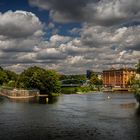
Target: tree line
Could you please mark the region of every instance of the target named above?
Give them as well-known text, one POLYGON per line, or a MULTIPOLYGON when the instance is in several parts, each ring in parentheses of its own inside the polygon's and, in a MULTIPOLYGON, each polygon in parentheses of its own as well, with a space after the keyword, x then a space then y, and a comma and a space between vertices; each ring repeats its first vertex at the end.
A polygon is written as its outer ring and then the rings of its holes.
POLYGON ((42 68, 35 66, 34 66, 25 70, 20 74, 15 74, 17 73, 8 70, 4 70, 1 66, 0 69, 0 85, 3 86, 14 88, 25 89, 37 89, 41 91, 41 92, 45 92, 49 94, 52 93, 59 93, 61 89, 61 85, 59 81, 59 74, 53 70, 46 70, 42 68))
MULTIPOLYGON (((85 83, 87 79, 85 74, 77 75, 64 75, 60 74, 53 70, 47 70, 43 68, 36 66, 32 66, 34 67, 30 67, 24 70, 22 73, 18 74, 12 71, 3 69, 4 68, 0 67, 0 86, 4 86, 13 88, 26 89, 37 89, 41 91, 41 92, 50 93, 60 93, 61 91, 61 81, 63 80, 70 79, 74 79, 78 81, 85 81, 85 83)), ((93 73, 90 78, 88 82, 89 86, 94 85, 101 85, 102 83, 102 81, 98 79, 97 75, 96 75, 93 73)))

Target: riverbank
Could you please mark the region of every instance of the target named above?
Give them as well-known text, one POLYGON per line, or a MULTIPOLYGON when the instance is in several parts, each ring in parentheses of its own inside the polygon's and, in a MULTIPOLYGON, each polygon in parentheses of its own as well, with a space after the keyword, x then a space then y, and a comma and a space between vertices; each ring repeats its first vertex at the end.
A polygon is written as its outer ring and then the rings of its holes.
POLYGON ((17 89, 13 88, 15 89, 10 88, 12 89, 8 88, 3 88, 1 87, 0 91, 0 95, 11 99, 24 99, 33 98, 39 95, 39 90, 28 90, 17 89))
POLYGON ((61 89, 61 93, 64 94, 85 94, 89 92, 99 91, 96 89, 95 89, 88 87, 64 87, 61 89))
POLYGON ((134 94, 136 99, 139 103, 140 105, 140 88, 138 88, 134 90, 134 94))
POLYGON ((124 92, 128 93, 126 92, 134 93, 134 91, 130 88, 98 88, 84 87, 64 87, 61 89, 61 93, 66 94, 85 94, 91 92, 99 92, 97 91, 104 92, 109 92, 113 93, 120 92, 124 92))
POLYGON ((101 90, 105 92, 109 92, 122 91, 126 91, 131 92, 133 90, 130 88, 104 88, 101 90))

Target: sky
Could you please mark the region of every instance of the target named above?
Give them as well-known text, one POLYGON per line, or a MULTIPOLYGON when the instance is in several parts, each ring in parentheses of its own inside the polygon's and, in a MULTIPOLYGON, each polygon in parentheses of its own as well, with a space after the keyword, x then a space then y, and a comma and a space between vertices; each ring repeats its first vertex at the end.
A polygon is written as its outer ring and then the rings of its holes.
POLYGON ((86 70, 91 70, 99 72, 103 70, 109 69, 112 67, 116 68, 129 67, 134 67, 140 57, 140 0, 69 0, 0 0, 0 66, 7 69, 17 72, 21 72, 31 66, 38 66, 47 69, 53 69, 61 73, 68 74, 79 74, 86 73, 86 70))

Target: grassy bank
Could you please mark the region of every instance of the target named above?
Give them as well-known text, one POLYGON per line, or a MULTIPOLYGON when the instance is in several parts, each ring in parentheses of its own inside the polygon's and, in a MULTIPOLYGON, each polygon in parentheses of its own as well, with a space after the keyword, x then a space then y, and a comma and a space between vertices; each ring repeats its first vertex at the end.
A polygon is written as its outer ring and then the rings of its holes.
POLYGON ((85 93, 92 91, 96 91, 92 88, 88 87, 62 87, 61 92, 61 93, 66 94, 72 94, 85 93))
POLYGON ((60 93, 51 93, 52 98, 53 97, 56 97, 60 95, 60 93))

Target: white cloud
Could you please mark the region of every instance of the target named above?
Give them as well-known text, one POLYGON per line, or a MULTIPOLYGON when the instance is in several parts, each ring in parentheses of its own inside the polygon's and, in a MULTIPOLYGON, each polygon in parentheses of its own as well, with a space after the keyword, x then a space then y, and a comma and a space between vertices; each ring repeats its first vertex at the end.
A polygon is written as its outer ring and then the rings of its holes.
POLYGON ((44 26, 36 15, 30 12, 22 11, 14 11, 16 12, 10 11, 8 11, 4 13, 0 13, 0 48, 1 56, 0 63, 6 67, 16 69, 17 67, 17 71, 19 71, 18 66, 20 66, 16 64, 22 64, 22 69, 23 67, 23 65, 30 64, 28 63, 33 63, 36 61, 34 55, 35 57, 36 52, 40 50, 42 48, 38 46, 42 44, 42 38, 44 34, 44 26))
POLYGON ((49 58, 50 61, 54 59, 55 61, 65 59, 67 56, 59 51, 58 49, 54 48, 45 48, 47 49, 43 49, 37 53, 37 59, 44 60, 48 60, 49 58))
POLYGON ((64 43, 68 42, 71 38, 67 36, 61 36, 57 34, 55 35, 54 35, 50 37, 50 41, 56 44, 57 42, 64 43))
POLYGON ((42 36, 43 32, 42 30, 43 28, 43 24, 39 21, 38 17, 34 16, 36 15, 30 12, 21 11, 17 11, 13 12, 14 11, 7 11, 9 12, 1 13, 0 14, 0 35, 1 35, 13 38, 24 37, 25 37, 33 35, 38 36, 42 36))
POLYGON ((74 65, 72 64, 76 64, 80 63, 80 65, 83 61, 84 56, 83 58, 83 56, 73 56, 75 57, 71 57, 66 60, 67 62, 68 63, 74 65))
POLYGON ((4 13, 0 13, 0 63, 4 65, 6 68, 18 71, 22 70, 30 66, 37 65, 46 68, 56 69, 57 70, 66 73, 84 73, 88 69, 92 69, 96 71, 101 71, 109 68, 113 65, 116 67, 120 67, 124 65, 134 66, 134 65, 140 57, 140 25, 135 26, 133 25, 127 26, 126 22, 133 21, 139 21, 140 16, 139 11, 140 7, 140 2, 136 0, 132 1, 133 0, 99 0, 101 1, 93 0, 72 0, 65 3, 63 0, 50 0, 46 1, 42 0, 39 1, 35 0, 30 0, 33 6, 37 5, 41 8, 49 10, 54 21, 65 22, 70 22, 77 21, 83 23, 81 28, 73 28, 70 32, 74 35, 78 34, 77 37, 64 36, 58 34, 58 30, 52 20, 47 26, 42 23, 36 15, 30 12, 22 11, 14 11, 16 12, 9 11, 4 13), (49 39, 45 40, 44 36, 44 27, 47 31, 51 31, 49 39))

